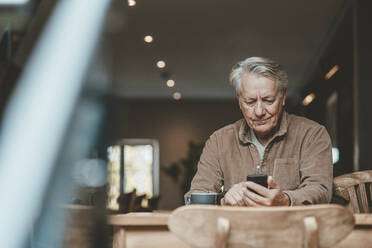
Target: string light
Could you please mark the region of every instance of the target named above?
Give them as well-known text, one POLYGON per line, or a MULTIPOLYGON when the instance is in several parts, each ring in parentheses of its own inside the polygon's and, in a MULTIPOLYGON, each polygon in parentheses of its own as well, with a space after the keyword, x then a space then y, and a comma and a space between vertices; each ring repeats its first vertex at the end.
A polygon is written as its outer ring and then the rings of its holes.
POLYGON ((159 60, 156 64, 158 68, 163 68, 167 65, 166 64, 163 60, 159 60))
POLYGON ((310 104, 315 98, 315 94, 314 93, 310 93, 310 94, 306 96, 302 102, 304 106, 306 106, 310 104))
POLYGON ((146 43, 150 43, 153 42, 153 37, 150 35, 146 35, 144 38, 144 40, 146 43))
POLYGON ((173 93, 173 98, 176 100, 180 100, 182 96, 181 93, 177 92, 173 93))
POLYGON ((168 87, 174 87, 175 83, 175 81, 171 79, 169 81, 168 79, 166 83, 168 87))
POLYGON ((331 78, 339 69, 339 67, 340 66, 336 65, 333 67, 332 68, 325 76, 325 80, 326 78, 327 80, 331 78))
POLYGON ((132 7, 136 5, 136 1, 134 0, 128 0, 128 6, 132 7))

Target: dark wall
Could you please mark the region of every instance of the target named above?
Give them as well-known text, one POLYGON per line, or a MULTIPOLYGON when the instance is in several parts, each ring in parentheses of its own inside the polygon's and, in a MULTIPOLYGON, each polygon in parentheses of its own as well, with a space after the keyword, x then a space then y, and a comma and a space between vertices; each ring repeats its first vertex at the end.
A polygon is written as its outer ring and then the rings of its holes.
MULTIPOLYGON (((116 98, 111 102, 108 114, 105 122, 108 123, 103 136, 108 138, 104 143, 109 144, 121 138, 145 138, 158 139, 160 146, 160 166, 167 167, 172 163, 178 161, 186 156, 189 141, 203 142, 216 130, 241 118, 242 116, 237 102, 232 100, 223 101, 219 100, 203 101, 195 101, 153 100, 127 100, 116 98)), ((173 209, 179 206, 183 203, 182 192, 180 182, 175 182, 167 175, 161 172, 160 177, 160 193, 161 197, 159 205, 160 209, 173 209)))
POLYGON ((331 39, 317 65, 315 70, 310 79, 308 84, 303 90, 303 98, 311 92, 315 93, 316 97, 312 103, 306 107, 302 107, 304 115, 326 126, 331 136, 333 146, 338 148, 340 152, 339 162, 334 165, 334 174, 335 176, 353 171, 353 76, 353 12, 351 7, 349 6, 331 39), (329 123, 327 123, 327 102, 330 96, 336 92, 338 98, 336 110, 336 121, 335 130, 331 130, 329 123), (339 65, 339 70, 329 79, 325 78, 326 73, 335 65, 339 65))
POLYGON ((370 102, 372 89, 370 71, 371 71, 372 43, 372 36, 370 30, 370 25, 372 22, 371 10, 372 12, 372 2, 367 0, 359 0, 350 3, 344 13, 342 20, 335 31, 320 60, 308 84, 303 91, 303 97, 312 92, 316 93, 316 98, 308 107, 302 107, 304 115, 321 123, 326 125, 326 112, 327 101, 332 93, 336 92, 338 95, 337 110, 337 134, 335 146, 339 147, 340 153, 340 160, 334 167, 334 176, 354 171, 353 161, 354 157, 354 107, 357 107, 359 140, 359 170, 372 169, 369 154, 371 153, 372 141, 372 117, 370 109, 370 102), (338 65, 340 69, 336 74, 328 80, 325 79, 325 75, 334 65, 338 65), (354 83, 357 83, 359 97, 354 99, 354 83))
POLYGON ((372 147, 372 112, 371 108, 372 88, 372 79, 371 75, 372 67, 372 35, 371 31, 372 17, 371 13, 372 11, 372 1, 368 0, 359 0, 357 8, 358 17, 357 21, 358 23, 357 27, 358 53, 358 69, 359 91, 359 122, 360 152, 360 170, 372 169, 371 155, 372 147))

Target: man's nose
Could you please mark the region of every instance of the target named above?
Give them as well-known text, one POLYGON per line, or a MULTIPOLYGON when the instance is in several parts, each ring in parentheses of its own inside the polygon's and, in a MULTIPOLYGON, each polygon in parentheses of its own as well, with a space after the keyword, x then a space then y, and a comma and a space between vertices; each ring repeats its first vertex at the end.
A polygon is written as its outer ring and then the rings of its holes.
POLYGON ((255 115, 258 116, 263 116, 265 114, 265 110, 263 104, 261 102, 257 102, 257 104, 255 110, 255 115))

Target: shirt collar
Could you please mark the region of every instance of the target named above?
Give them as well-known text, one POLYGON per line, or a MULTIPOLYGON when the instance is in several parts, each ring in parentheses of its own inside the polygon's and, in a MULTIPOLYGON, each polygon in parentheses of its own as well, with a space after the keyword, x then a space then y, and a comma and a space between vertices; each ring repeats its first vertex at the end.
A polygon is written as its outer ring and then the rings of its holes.
MULTIPOLYGON (((239 140, 245 144, 248 143, 253 143, 252 138, 250 134, 250 128, 247 123, 245 119, 244 118, 240 125, 238 133, 239 140)), ((271 140, 278 136, 282 136, 286 134, 287 133, 288 125, 288 116, 287 112, 283 110, 283 111, 280 122, 279 127, 273 136, 271 140)))

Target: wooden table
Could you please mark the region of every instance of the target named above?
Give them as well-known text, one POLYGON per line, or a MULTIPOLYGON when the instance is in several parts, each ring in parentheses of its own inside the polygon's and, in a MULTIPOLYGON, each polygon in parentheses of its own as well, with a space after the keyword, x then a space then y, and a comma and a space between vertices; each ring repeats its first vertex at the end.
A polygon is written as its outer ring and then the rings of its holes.
MULTIPOLYGON (((130 248, 134 247, 139 248, 147 248, 160 247, 164 248, 168 247, 189 248, 191 247, 182 241, 170 232, 169 232, 167 224, 171 212, 156 212, 152 213, 133 213, 108 216, 108 224, 113 225, 114 227, 113 248, 130 248)), ((356 225, 353 231, 343 240, 333 248, 365 247, 372 247, 372 214, 355 214, 356 225)))

